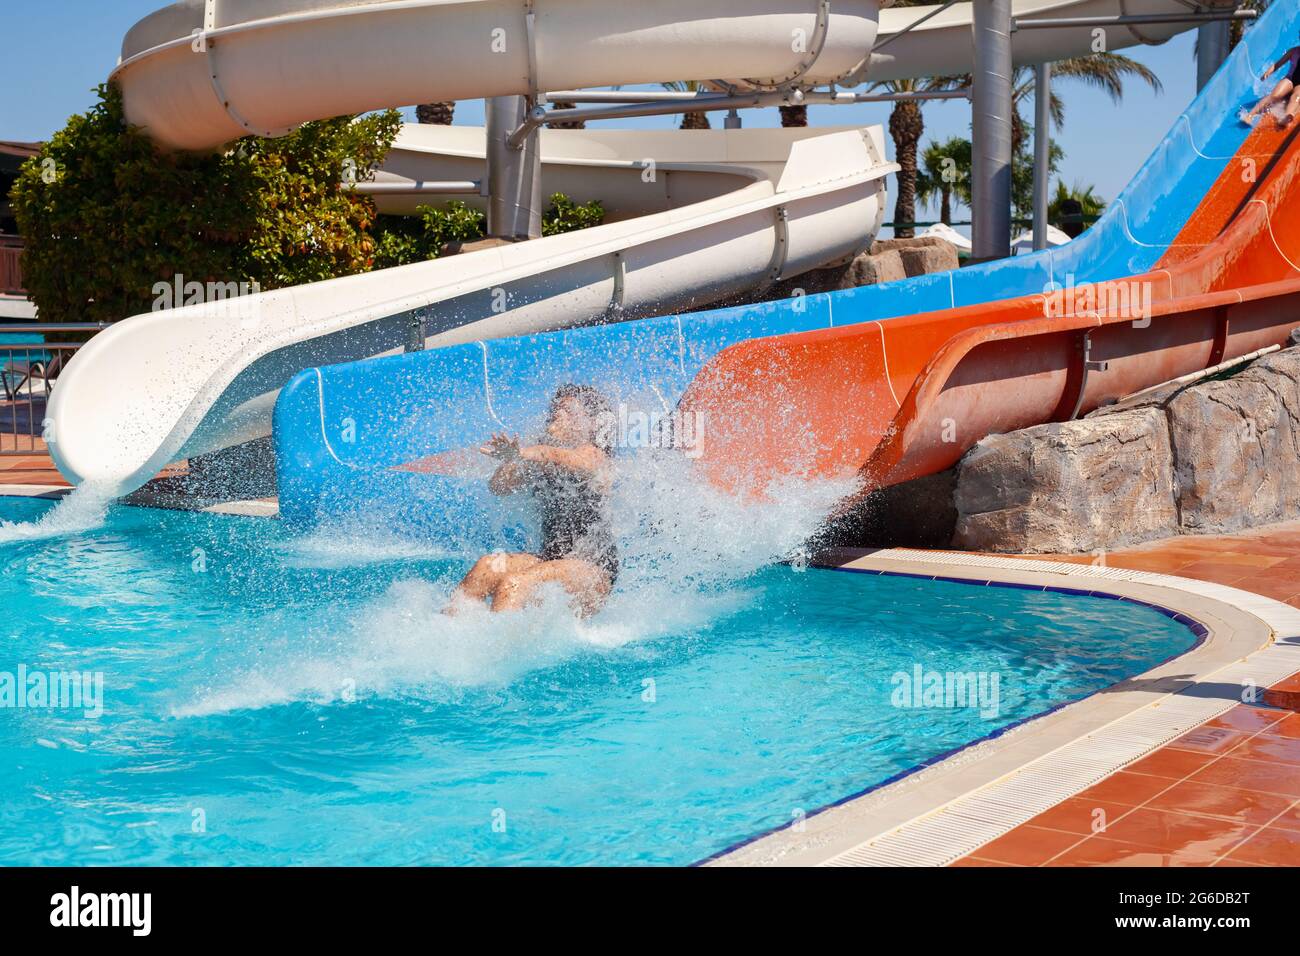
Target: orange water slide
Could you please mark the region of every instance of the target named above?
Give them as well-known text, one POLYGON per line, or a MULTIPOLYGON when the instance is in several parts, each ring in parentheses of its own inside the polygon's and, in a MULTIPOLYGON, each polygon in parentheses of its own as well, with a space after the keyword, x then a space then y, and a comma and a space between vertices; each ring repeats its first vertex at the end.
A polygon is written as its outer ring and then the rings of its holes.
POLYGON ((944 470, 986 435, 1074 417, 1137 391, 1282 341, 1300 322, 1300 223, 1300 136, 1267 120, 1249 135, 1157 265, 1147 273, 1113 281, 894 319, 745 341, 722 351, 706 365, 682 399, 682 410, 703 414, 707 435, 701 464, 712 481, 733 488, 752 487, 776 475, 840 476, 858 470, 866 491, 944 470))

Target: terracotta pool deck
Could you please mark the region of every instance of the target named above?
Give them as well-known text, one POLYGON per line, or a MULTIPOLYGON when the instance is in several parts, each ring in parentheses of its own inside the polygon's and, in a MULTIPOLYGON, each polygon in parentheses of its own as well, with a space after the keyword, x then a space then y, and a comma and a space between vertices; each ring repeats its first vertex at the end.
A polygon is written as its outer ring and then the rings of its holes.
MULTIPOLYGON (((1242 705, 1204 724, 953 864, 964 866, 1300 866, 1300 712, 1300 675, 1294 675, 1263 693, 1262 706, 1242 705)), ((1300 521, 1224 536, 1186 536, 1095 556, 1035 556, 1059 561, 1133 569, 1202 580, 1248 590, 1300 608, 1300 521)))
POLYGON ((0 455, 0 485, 47 485, 65 487, 69 484, 58 472, 45 449, 45 443, 39 438, 0 432, 0 452, 21 451, 19 456, 0 455))
MULTIPOLYGON (((1300 866, 1300 712, 1300 674, 1295 674, 1265 691, 1259 705, 1241 705, 1196 728, 955 862, 953 866, 1300 866)), ((1223 536, 1184 536, 1095 556, 1033 555, 1038 559, 1148 571, 1221 584, 1253 592, 1300 609, 1300 521, 1223 536)), ((17 457, 0 457, 0 494, 6 485, 67 486, 46 455, 39 453, 17 457)))

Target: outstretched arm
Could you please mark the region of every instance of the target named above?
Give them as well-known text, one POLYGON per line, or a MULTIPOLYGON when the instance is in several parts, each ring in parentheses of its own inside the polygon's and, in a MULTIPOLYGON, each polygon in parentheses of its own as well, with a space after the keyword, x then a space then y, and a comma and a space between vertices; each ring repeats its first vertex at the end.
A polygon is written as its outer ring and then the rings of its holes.
POLYGON ((500 497, 514 493, 527 482, 531 470, 537 467, 551 467, 589 476, 604 476, 609 462, 608 456, 593 445, 570 448, 546 445, 520 447, 518 436, 511 438, 503 434, 497 434, 481 447, 480 452, 503 461, 489 481, 489 490, 500 497))
POLYGON ((1297 60, 1300 60, 1300 45, 1290 49, 1277 61, 1268 67, 1261 77, 1267 79, 1280 68, 1284 66, 1293 67, 1297 60))
POLYGON ((580 474, 593 475, 603 470, 608 462, 607 456, 592 444, 573 448, 544 445, 524 447, 520 451, 521 460, 530 463, 552 466, 580 474))
POLYGON ((514 493, 526 482, 528 467, 522 458, 518 437, 510 438, 504 433, 494 435, 479 449, 481 453, 503 461, 489 480, 489 490, 495 495, 506 496, 514 493))

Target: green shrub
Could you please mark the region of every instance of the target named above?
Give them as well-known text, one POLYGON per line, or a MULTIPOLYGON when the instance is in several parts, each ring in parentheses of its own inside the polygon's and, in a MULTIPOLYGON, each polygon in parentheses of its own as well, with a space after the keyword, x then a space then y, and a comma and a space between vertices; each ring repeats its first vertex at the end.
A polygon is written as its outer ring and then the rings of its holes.
MULTIPOLYGON (((419 207, 419 217, 380 216, 375 228, 376 236, 375 268, 388 268, 437 258, 441 247, 448 242, 473 242, 486 237, 486 215, 460 200, 451 200, 443 208, 419 207)), ((543 215, 543 236, 549 236, 579 230, 602 224, 605 213, 599 200, 579 205, 562 193, 552 194, 550 205, 543 215)))
MULTIPOLYGON (((161 282, 236 283, 267 290, 436 258, 444 242, 481 240, 486 232, 486 215, 457 200, 440 209, 421 207, 418 217, 378 216, 373 201, 346 187, 380 164, 397 136, 401 117, 394 111, 308 123, 282 139, 242 138, 226 153, 172 154, 160 153, 143 133, 126 125, 120 93, 114 87, 100 86, 98 103, 86 114, 73 116, 36 157, 24 164, 11 194, 20 231, 26 241, 23 263, 25 282, 45 321, 112 321, 150 310, 155 304, 154 287, 161 282)), ((543 235, 554 235, 601 224, 605 213, 599 201, 579 205, 557 192, 543 216, 543 235)))
POLYGON ((557 193, 551 196, 551 205, 543 216, 542 230, 543 236, 550 236, 579 230, 602 224, 606 213, 598 200, 579 205, 562 193, 557 193))
POLYGON ((184 276, 185 281, 255 283, 264 290, 370 270, 375 254, 373 201, 341 186, 351 170, 359 177, 383 159, 398 131, 401 117, 393 110, 355 120, 345 117, 311 123, 278 140, 247 138, 220 154, 163 154, 144 135, 126 124, 119 92, 102 85, 98 102, 87 114, 73 116, 36 157, 24 164, 11 195, 24 243, 24 280, 45 321, 112 321, 151 309, 155 284, 184 276))
POLYGON ((442 209, 423 205, 417 208, 417 216, 380 216, 375 228, 376 240, 375 268, 379 269, 436 259, 443 244, 454 241, 471 242, 484 238, 486 234, 486 215, 460 200, 452 200, 442 209))

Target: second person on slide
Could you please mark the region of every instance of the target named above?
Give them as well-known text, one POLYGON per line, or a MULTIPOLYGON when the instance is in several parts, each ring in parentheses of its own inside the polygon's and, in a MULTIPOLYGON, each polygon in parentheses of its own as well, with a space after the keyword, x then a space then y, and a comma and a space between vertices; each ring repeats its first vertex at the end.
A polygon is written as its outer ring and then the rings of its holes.
POLYGON ((489 482, 490 491, 501 496, 529 491, 538 507, 541 527, 541 547, 538 553, 493 553, 479 559, 458 587, 446 611, 453 614, 468 605, 489 603, 494 612, 514 611, 533 603, 544 584, 557 583, 569 594, 579 614, 585 617, 598 611, 608 597, 620 568, 608 504, 612 477, 613 412, 607 399, 592 386, 564 385, 552 397, 543 443, 522 447, 518 439, 496 434, 479 451, 502 461, 489 482))
POLYGON ((1271 91, 1259 101, 1251 111, 1242 116, 1243 122, 1252 126, 1262 113, 1285 103, 1282 114, 1276 119, 1278 129, 1285 129, 1293 123, 1300 112, 1300 63, 1300 46, 1294 46, 1283 54, 1281 58, 1266 69, 1261 78, 1267 80, 1280 69, 1285 69, 1284 74, 1271 91))

